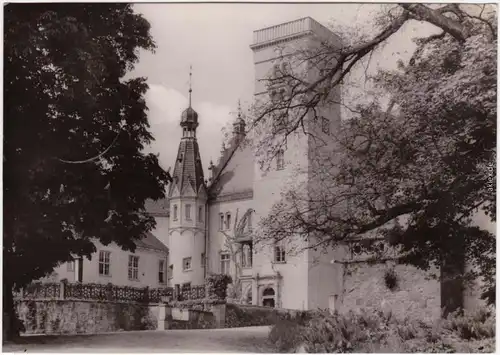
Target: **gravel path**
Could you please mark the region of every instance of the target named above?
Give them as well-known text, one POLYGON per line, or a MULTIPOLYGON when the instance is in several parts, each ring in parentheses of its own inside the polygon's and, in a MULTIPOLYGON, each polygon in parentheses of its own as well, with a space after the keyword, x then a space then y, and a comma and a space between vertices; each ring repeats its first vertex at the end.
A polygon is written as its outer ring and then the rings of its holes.
POLYGON ((111 352, 128 353, 173 353, 211 352, 218 353, 263 353, 272 351, 267 342, 269 327, 253 327, 209 330, 178 330, 156 331, 138 331, 89 335, 31 336, 22 337, 21 342, 16 344, 4 344, 2 352, 33 352, 40 353, 44 352, 59 353, 70 352, 84 353, 111 352))

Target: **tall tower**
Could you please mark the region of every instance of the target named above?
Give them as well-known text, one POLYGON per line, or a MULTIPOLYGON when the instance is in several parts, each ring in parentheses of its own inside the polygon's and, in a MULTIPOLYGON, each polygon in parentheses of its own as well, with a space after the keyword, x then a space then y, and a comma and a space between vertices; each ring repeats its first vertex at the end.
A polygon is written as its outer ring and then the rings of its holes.
POLYGON ((192 93, 191 80, 192 73, 190 71, 189 100, 189 107, 182 113, 180 124, 182 128, 182 135, 172 177, 173 181, 169 189, 170 217, 169 230, 170 264, 172 277, 171 285, 182 285, 188 283, 192 285, 200 285, 204 283, 205 253, 205 225, 207 217, 206 208, 207 195, 198 143, 196 137, 196 130, 198 126, 198 115, 191 105, 191 97, 192 93))
MULTIPOLYGON (((307 82, 312 82, 319 77, 320 69, 313 61, 304 59, 304 54, 319 48, 325 43, 335 46, 341 44, 337 36, 312 18, 308 17, 254 31, 254 40, 251 47, 254 57, 255 81, 254 98, 257 103, 272 101, 286 96, 290 87, 286 82, 271 84, 268 79, 289 71, 307 82)), ((336 290, 325 289, 331 283, 325 283, 323 277, 332 273, 328 258, 310 251, 286 256, 286 263, 276 259, 276 250, 283 250, 288 253, 294 250, 300 250, 307 247, 309 242, 297 234, 296 238, 288 238, 286 245, 270 244, 268 249, 258 250, 254 258, 254 267, 266 281, 260 281, 253 295, 258 304, 262 304, 266 290, 272 289, 278 307, 299 309, 328 308, 328 295, 336 290), (322 266, 311 267, 316 260, 320 260, 322 266)), ((335 105, 330 107, 316 107, 316 113, 324 118, 324 128, 308 115, 304 121, 305 126, 312 135, 301 134, 300 128, 296 133, 287 137, 286 145, 277 153, 271 164, 270 170, 264 173, 256 163, 255 169, 253 191, 256 219, 267 217, 274 204, 281 200, 281 193, 293 189, 297 191, 307 191, 315 184, 316 156, 324 151, 327 153, 333 151, 327 147, 320 147, 312 137, 321 137, 318 142, 329 141, 327 132, 335 130, 340 120, 339 106, 335 105)), ((337 90, 332 95, 339 95, 341 91, 337 90)))

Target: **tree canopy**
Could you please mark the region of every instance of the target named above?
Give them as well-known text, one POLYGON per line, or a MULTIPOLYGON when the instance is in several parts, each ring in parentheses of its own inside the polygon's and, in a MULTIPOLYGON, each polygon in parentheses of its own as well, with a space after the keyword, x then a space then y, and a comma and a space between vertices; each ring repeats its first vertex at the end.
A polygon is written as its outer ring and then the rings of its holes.
POLYGON ((306 59, 322 69, 317 76, 309 80, 300 71, 282 71, 278 77, 269 77, 270 84, 279 80, 288 84, 287 94, 277 100, 267 100, 256 104, 252 125, 259 128, 270 120, 281 119, 280 129, 261 134, 258 144, 261 161, 269 161, 290 135, 297 132, 312 136, 319 117, 319 108, 342 104, 335 93, 339 86, 359 64, 381 46, 408 21, 416 20, 437 26, 442 32, 416 40, 417 47, 411 59, 393 70, 381 70, 373 78, 374 85, 381 94, 390 98, 388 107, 377 97, 350 108, 352 118, 343 121, 338 130, 327 135, 331 154, 314 156, 314 186, 300 190, 295 187, 286 193, 262 224, 262 239, 286 239, 293 235, 301 235, 314 242, 309 247, 332 246, 371 232, 384 237, 401 250, 400 261, 428 269, 431 265, 446 266, 461 256, 477 267, 469 273, 473 276, 482 275, 488 287, 485 296, 494 302, 495 248, 495 236, 472 223, 474 214, 483 211, 494 221, 496 216, 495 189, 496 121, 496 57, 497 41, 496 14, 483 8, 464 8, 460 5, 428 6, 421 4, 401 4, 381 18, 382 30, 369 40, 336 47, 326 43, 315 49, 301 51, 296 55, 302 62, 306 59))
POLYGON ((169 175, 160 167, 156 155, 142 153, 143 149, 153 138, 150 132, 144 95, 148 87, 145 78, 123 79, 138 60, 139 50, 154 51, 155 45, 150 33, 150 25, 141 15, 134 13, 131 4, 45 4, 8 4, 5 8, 4 55, 5 61, 4 91, 4 285, 8 291, 9 286, 20 287, 51 272, 59 263, 71 260, 75 256, 90 256, 95 250, 93 237, 106 245, 113 241, 125 249, 135 250, 134 239, 140 238, 155 226, 154 218, 145 214, 145 200, 163 198, 169 175))

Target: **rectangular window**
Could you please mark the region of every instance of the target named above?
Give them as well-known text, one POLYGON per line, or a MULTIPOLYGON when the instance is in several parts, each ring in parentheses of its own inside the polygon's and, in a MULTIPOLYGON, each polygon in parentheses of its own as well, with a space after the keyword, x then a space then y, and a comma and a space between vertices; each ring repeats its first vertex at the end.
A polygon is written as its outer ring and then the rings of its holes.
POLYGON ((75 270, 75 262, 74 260, 72 261, 67 262, 67 271, 70 272, 74 272, 75 270))
POLYGON ((221 274, 229 274, 230 270, 230 257, 229 253, 221 253, 220 258, 220 270, 221 274))
POLYGON ((219 216, 220 219, 219 226, 220 231, 224 230, 224 214, 222 213, 220 213, 219 216))
POLYGON ((188 258, 183 258, 183 271, 187 271, 191 270, 191 257, 186 257, 188 258))
POLYGON ((160 284, 165 282, 165 261, 163 260, 159 260, 158 280, 160 284))
POLYGON ((286 256, 285 249, 282 245, 278 244, 277 243, 274 247, 274 259, 275 263, 285 263, 286 261, 286 256))
POLYGON ((277 153, 276 158, 276 162, 277 170, 283 170, 284 168, 285 163, 284 160, 284 152, 283 150, 279 150, 277 153))
POLYGON ((231 227, 231 215, 232 214, 228 213, 226 215, 226 229, 228 229, 228 231, 231 227))
POLYGON ((178 218, 178 209, 177 205, 174 205, 173 208, 173 220, 177 220, 178 218))
POLYGON ((138 280, 139 278, 138 276, 139 274, 138 270, 139 256, 129 255, 128 268, 128 278, 131 280, 138 280))
POLYGON ((199 206, 198 211, 198 220, 199 222, 203 222, 203 207, 201 206, 199 206))
POLYGON ((202 253, 201 256, 201 266, 203 269, 206 265, 206 258, 205 253, 202 253))
POLYGON ((191 206, 190 204, 186 204, 185 207, 185 214, 186 220, 191 220, 191 206))
POLYGON ((106 276, 110 276, 110 252, 108 251, 100 251, 99 254, 99 275, 106 276))
POLYGON ((172 279, 173 277, 173 265, 170 265, 168 269, 168 279, 172 279))

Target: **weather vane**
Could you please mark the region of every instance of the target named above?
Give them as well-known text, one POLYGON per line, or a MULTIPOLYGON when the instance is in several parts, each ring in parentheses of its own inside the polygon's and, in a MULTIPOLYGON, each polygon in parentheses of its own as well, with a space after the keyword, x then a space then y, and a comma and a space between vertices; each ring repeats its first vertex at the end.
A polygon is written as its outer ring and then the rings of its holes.
POLYGON ((189 107, 191 107, 191 101, 192 85, 192 65, 190 65, 189 80, 189 107))

